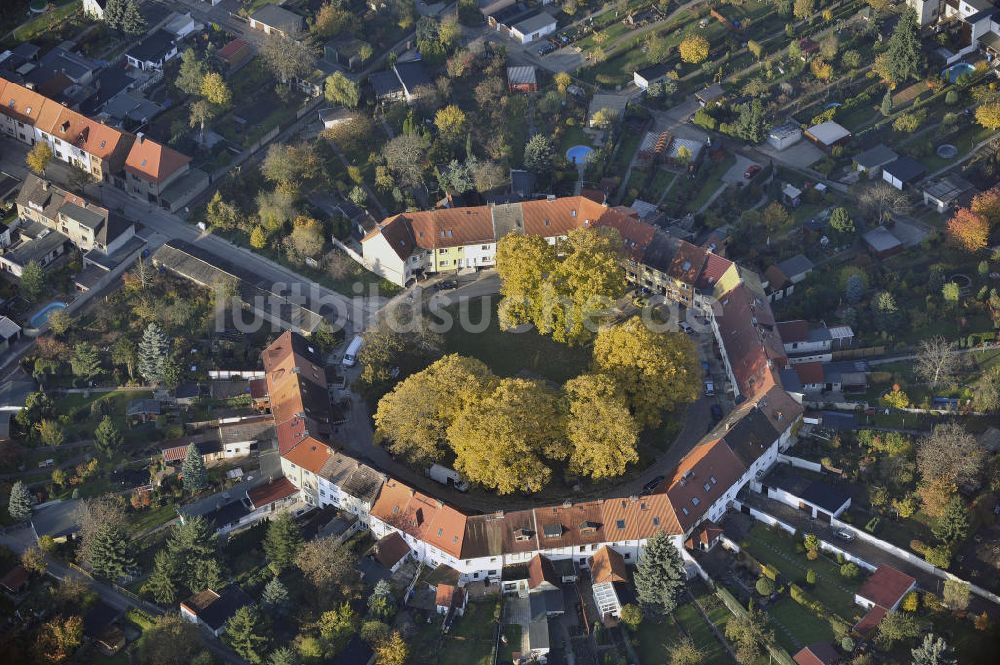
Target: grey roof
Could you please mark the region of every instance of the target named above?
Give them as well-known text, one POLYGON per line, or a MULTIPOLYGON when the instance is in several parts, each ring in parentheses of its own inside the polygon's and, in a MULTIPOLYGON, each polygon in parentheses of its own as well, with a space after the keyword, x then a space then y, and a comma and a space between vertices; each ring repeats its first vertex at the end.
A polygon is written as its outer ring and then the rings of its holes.
POLYGON ((535 32, 547 26, 552 25, 557 23, 556 18, 545 12, 540 12, 522 19, 510 27, 514 30, 516 30, 522 34, 527 35, 535 32))
MULTIPOLYGON (((237 523, 252 511, 242 500, 233 500, 203 514, 202 517, 216 530, 218 530, 237 523)), ((202 452, 200 444, 199 447, 199 453, 203 455, 209 451, 202 452)))
POLYGON ((850 496, 844 490, 823 481, 815 481, 808 484, 804 491, 800 494, 800 498, 821 508, 829 512, 836 512, 842 508, 846 502, 850 500, 850 496))
POLYGON ((634 74, 638 74, 641 78, 650 83, 658 80, 666 76, 673 68, 671 63, 664 62, 651 65, 635 71, 634 74))
POLYGON ((127 51, 126 55, 143 62, 158 62, 164 59, 168 52, 175 47, 175 36, 166 31, 161 29, 153 33, 141 42, 127 51))
POLYGON ((512 192, 525 197, 534 192, 536 183, 536 176, 529 171, 516 169, 511 169, 510 174, 512 192))
POLYGON ((149 414, 158 416, 161 412, 161 404, 159 400, 151 399, 140 399, 127 402, 126 412, 128 416, 149 414))
POLYGON ((43 56, 39 61, 40 67, 49 69, 64 74, 73 81, 79 81, 100 67, 97 62, 77 53, 71 51, 60 45, 55 47, 43 56))
POLYGON ((778 434, 767 417, 759 407, 755 407, 730 425, 723 435, 726 442, 741 461, 748 467, 761 456, 762 452, 778 438, 778 434))
POLYGON ((899 155, 885 145, 880 143, 875 146, 866 150, 855 157, 853 161, 866 170, 883 166, 897 159, 899 155))
POLYGON ((79 500, 69 500, 50 503, 34 509, 31 518, 31 522, 38 537, 46 535, 56 538, 70 536, 79 530, 78 518, 79 500))
POLYGON ((117 120, 129 119, 139 122, 143 122, 152 118, 163 110, 161 106, 128 91, 124 90, 116 94, 106 102, 102 111, 108 116, 117 120))
POLYGON ((712 84, 695 93, 695 97, 701 102, 706 103, 713 101, 723 96, 726 93, 720 84, 712 84))
POLYGON ((13 54, 27 60, 35 59, 40 51, 40 47, 37 46, 30 42, 22 42, 12 49, 13 54))
POLYGON ((833 121, 827 121, 810 127, 806 130, 811 137, 823 144, 829 146, 847 137, 851 136, 851 132, 840 124, 833 121))
POLYGON ((864 241, 875 250, 880 252, 889 250, 901 246, 902 242, 888 230, 883 226, 879 226, 863 234, 864 241))
POLYGON ((294 31, 302 29, 303 23, 303 17, 282 7, 272 4, 268 4, 263 6, 251 15, 251 19, 271 27, 275 27, 285 31, 294 31))
POLYGON ((920 178, 926 173, 926 167, 918 161, 906 156, 902 156, 882 168, 884 171, 889 173, 894 178, 904 183, 910 182, 920 178))
POLYGON ((394 71, 381 71, 370 74, 369 81, 377 98, 391 95, 402 91, 403 87, 394 71))
POLYGON ((424 85, 430 85, 432 82, 422 62, 420 61, 411 61, 407 62, 397 62, 393 68, 400 82, 408 94, 412 94, 417 87, 424 85))
POLYGON ((813 262, 802 254, 798 254, 790 258, 780 262, 777 265, 784 275, 789 278, 810 272, 814 266, 813 262))
POLYGON ((4 255, 5 260, 22 267, 32 261, 40 262, 45 257, 68 240, 66 237, 55 231, 51 232, 41 237, 24 241, 13 248, 8 250, 4 255))
POLYGON ((104 221, 104 216, 97 211, 80 206, 74 203, 66 203, 60 208, 59 213, 91 229, 97 229, 104 221))
POLYGON ((249 441, 255 441, 268 440, 274 437, 274 424, 273 419, 268 417, 259 419, 219 425, 219 438, 224 445, 249 441))
POLYGON ((974 186, 965 179, 956 174, 949 174, 924 186, 923 191, 930 196, 942 202, 949 203, 957 199, 964 194, 973 190, 974 186))
POLYGON ((864 375, 870 370, 867 361, 860 360, 854 361, 836 361, 823 364, 824 376, 828 382, 835 383, 841 383, 849 375, 855 375, 859 374, 864 375))
POLYGON ((535 68, 532 66, 510 66, 507 70, 508 83, 512 85, 527 84, 534 84, 537 82, 535 68))
POLYGON ((5 442, 10 440, 10 428, 11 420, 16 413, 12 411, 0 411, 0 442, 5 442))
POLYGON ((237 585, 233 584, 216 593, 218 597, 203 608, 196 611, 199 619, 215 631, 223 627, 228 620, 242 607, 253 604, 253 600, 237 585))
POLYGON ((802 385, 797 373, 791 366, 780 370, 779 376, 782 387, 788 392, 802 392, 802 385))
POLYGON ((0 316, 0 337, 6 340, 18 334, 23 328, 6 316, 0 316))

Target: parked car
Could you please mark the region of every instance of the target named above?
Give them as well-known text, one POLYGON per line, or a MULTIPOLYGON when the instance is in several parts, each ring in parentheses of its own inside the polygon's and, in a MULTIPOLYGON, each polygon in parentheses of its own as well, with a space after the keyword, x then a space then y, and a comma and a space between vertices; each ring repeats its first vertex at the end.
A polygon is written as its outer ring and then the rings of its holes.
POLYGON ((714 382, 711 380, 704 380, 704 395, 707 397, 711 397, 715 395, 714 386, 714 382))
POLYGON ((659 475, 652 479, 643 486, 643 493, 648 494, 652 492, 665 480, 665 476, 659 475))
POLYGON ((679 327, 681 331, 687 334, 693 334, 694 330, 691 325, 683 321, 679 323, 679 327))
POLYGON ((458 284, 457 280, 449 280, 451 279, 438 282, 435 286, 435 290, 450 290, 458 288, 459 284, 458 284))
POLYGON ((853 532, 846 529, 839 529, 834 533, 837 537, 849 542, 854 541, 856 537, 853 532))
POLYGON ((756 174, 760 172, 762 167, 756 164, 752 164, 748 166, 744 173, 744 178, 748 180, 753 178, 756 174))
POLYGON ((723 415, 721 406, 718 404, 711 404, 711 416, 714 422, 718 422, 722 420, 723 415))
POLYGON ((541 45, 537 50, 538 56, 544 56, 556 50, 557 48, 554 44, 547 42, 541 45))

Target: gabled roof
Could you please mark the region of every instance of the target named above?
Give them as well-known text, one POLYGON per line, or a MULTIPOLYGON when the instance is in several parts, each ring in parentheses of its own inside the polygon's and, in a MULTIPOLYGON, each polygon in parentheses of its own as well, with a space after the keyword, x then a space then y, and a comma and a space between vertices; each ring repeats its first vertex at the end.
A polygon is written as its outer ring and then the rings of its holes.
POLYGON ((814 265, 807 257, 802 254, 797 254, 782 261, 777 264, 783 273, 790 278, 807 273, 813 269, 814 265))
POLYGON ((744 465, 728 445, 723 440, 709 440, 698 444, 681 461, 668 482, 667 496, 674 511, 682 533, 696 525, 714 502, 733 486, 745 471, 744 465))
POLYGON ((270 27, 278 28, 287 32, 292 32, 301 29, 304 21, 303 17, 280 6, 272 4, 266 4, 253 13, 250 18, 257 22, 261 23, 270 27))
POLYGON ((927 173, 926 167, 918 161, 904 155, 894 161, 883 167, 883 171, 904 183, 910 182, 918 179, 927 173))
POLYGON ((200 620, 215 631, 223 627, 226 623, 240 608, 253 604, 253 600, 238 586, 234 584, 228 586, 217 592, 211 589, 207 589, 192 596, 181 603, 181 607, 187 609, 200 620))
POLYGON ((744 281, 724 295, 720 303, 722 311, 716 318, 720 340, 724 348, 741 394, 752 395, 767 388, 768 380, 773 381, 772 370, 780 369, 786 362, 783 343, 777 332, 772 312, 766 299, 759 297, 744 281))
POLYGON ((263 507, 296 494, 299 490, 285 476, 263 485, 258 486, 248 490, 247 495, 250 502, 254 509, 259 509, 263 507))
POLYGON ((374 549, 374 557, 384 567, 390 569, 404 557, 410 553, 410 547, 397 531, 392 531, 378 540, 374 549))
POLYGON ((880 143, 855 156, 854 160, 858 165, 866 170, 883 166, 893 161, 898 158, 898 154, 883 144, 880 143))
POLYGON ((149 182, 158 183, 162 182, 191 162, 191 158, 170 148, 142 136, 138 136, 130 150, 125 163, 126 171, 149 182))
POLYGON ((834 665, 842 660, 840 655, 833 646, 828 643, 817 643, 805 647, 794 655, 793 659, 797 665, 834 665))
POLYGON ((559 587, 560 581, 555 572, 551 561, 546 557, 540 554, 536 554, 529 562, 528 567, 529 581, 528 585, 530 589, 535 589, 547 582, 551 586, 559 587))
POLYGON ((399 80, 407 94, 412 94, 417 87, 424 85, 432 85, 432 81, 426 69, 421 61, 411 61, 407 62, 397 62, 393 67, 399 80))
POLYGON ((466 516, 439 500, 418 492, 397 480, 391 479, 385 482, 371 510, 372 516, 457 558, 461 553, 466 521, 466 516))
POLYGON ((627 583, 629 579, 627 567, 621 554, 605 545, 598 549, 591 558, 590 565, 593 584, 614 583, 627 583))
POLYGON ((877 606, 889 610, 893 610, 916 582, 914 578, 888 565, 880 565, 875 571, 864 583, 858 591, 857 595, 873 603, 877 606))
POLYGON ((535 67, 530 66, 511 66, 507 68, 507 72, 508 84, 513 85, 535 84, 536 80, 535 67))
POLYGON ((819 362, 808 362, 806 363, 799 363, 792 366, 798 376, 799 380, 803 385, 818 384, 824 383, 824 377, 823 364, 819 362))
POLYGON ((127 51, 126 55, 135 59, 141 62, 151 62, 156 63, 162 61, 171 50, 175 48, 175 36, 165 30, 161 29, 156 31, 127 51))

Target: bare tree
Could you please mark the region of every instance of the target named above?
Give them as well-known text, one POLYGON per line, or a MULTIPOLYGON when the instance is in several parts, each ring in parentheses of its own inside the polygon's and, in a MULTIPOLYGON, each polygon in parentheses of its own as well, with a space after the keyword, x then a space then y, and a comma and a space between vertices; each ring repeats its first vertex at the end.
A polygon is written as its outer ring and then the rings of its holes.
POLYGON ((957 375, 959 363, 959 357, 951 343, 941 336, 921 340, 918 350, 914 369, 917 375, 931 386, 936 387, 950 383, 957 375))
POLYGON ((286 83, 291 79, 303 76, 311 72, 317 57, 315 49, 307 36, 299 33, 290 33, 286 35, 278 32, 273 32, 265 37, 260 47, 260 55, 266 65, 278 79, 282 83, 286 83))
POLYGON ((862 190, 858 197, 858 202, 865 214, 879 223, 895 215, 902 215, 908 213, 912 207, 909 197, 903 192, 894 188, 886 182, 878 182, 862 190))
POLYGON ((924 481, 942 480, 960 485, 973 480, 979 475, 984 459, 984 451, 979 445, 974 437, 959 424, 945 424, 936 426, 932 433, 919 441, 917 455, 917 466, 924 481))
POLYGON ((391 139, 384 147, 382 153, 388 167, 399 183, 408 186, 415 186, 422 185, 424 181, 424 163, 428 146, 426 140, 421 136, 404 134, 391 139))

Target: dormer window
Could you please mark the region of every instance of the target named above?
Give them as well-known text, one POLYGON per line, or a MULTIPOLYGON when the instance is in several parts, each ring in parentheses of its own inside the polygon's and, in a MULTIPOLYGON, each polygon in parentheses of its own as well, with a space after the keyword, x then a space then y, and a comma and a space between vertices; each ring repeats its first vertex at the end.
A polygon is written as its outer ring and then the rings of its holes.
POLYGON ((563 530, 561 524, 555 524, 553 525, 546 525, 543 529, 543 534, 545 538, 556 538, 561 537, 563 530))
POLYGON ((515 542, 524 542, 530 540, 530 534, 526 530, 522 529, 517 529, 514 533, 514 538, 515 542))
POLYGON ((697 497, 692 497, 691 502, 694 506, 698 506, 700 503, 700 499, 697 497))
POLYGON ((654 516, 652 519, 652 523, 654 527, 660 525, 660 518, 654 516))
POLYGON ((623 530, 625 527, 625 520, 617 520, 616 522, 616 526, 619 530, 623 530))
POLYGON ((712 486, 711 483, 707 482, 703 485, 705 491, 708 492, 710 491, 712 486))

